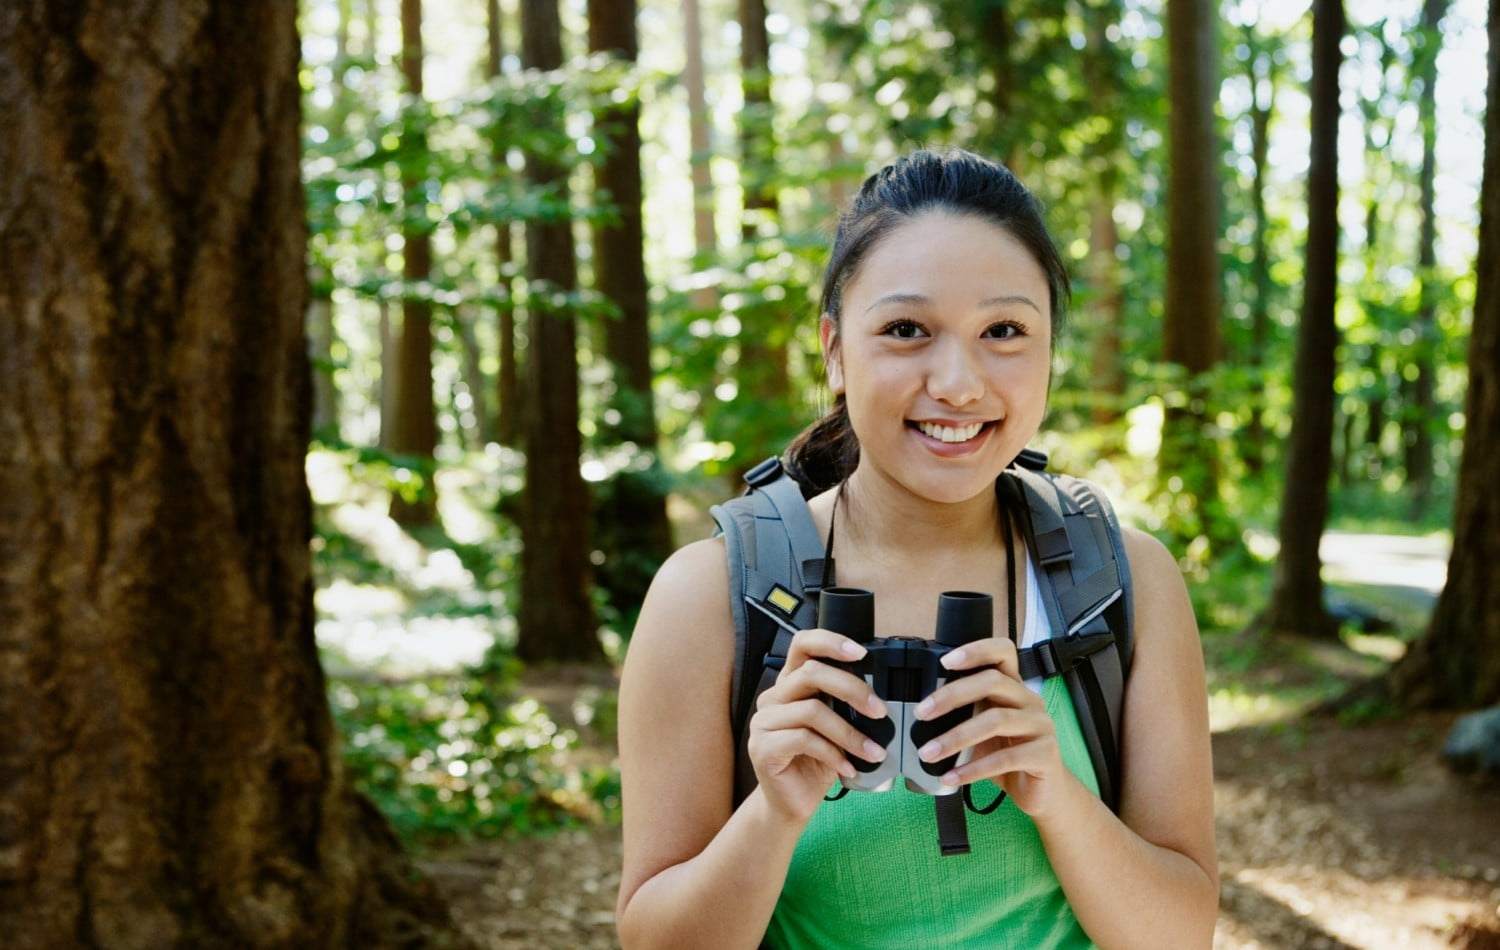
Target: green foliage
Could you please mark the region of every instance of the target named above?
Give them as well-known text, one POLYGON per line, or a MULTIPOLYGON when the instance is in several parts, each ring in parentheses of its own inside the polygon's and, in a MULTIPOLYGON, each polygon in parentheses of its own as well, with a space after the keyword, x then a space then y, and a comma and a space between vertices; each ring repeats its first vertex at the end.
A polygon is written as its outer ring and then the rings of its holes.
POLYGON ((413 841, 542 831, 578 823, 616 819, 619 811, 619 774, 607 764, 579 764, 576 760, 577 734, 561 728, 536 700, 518 696, 503 678, 461 676, 398 682, 335 680, 329 686, 330 702, 345 745, 345 761, 356 788, 371 798, 403 837, 413 841))

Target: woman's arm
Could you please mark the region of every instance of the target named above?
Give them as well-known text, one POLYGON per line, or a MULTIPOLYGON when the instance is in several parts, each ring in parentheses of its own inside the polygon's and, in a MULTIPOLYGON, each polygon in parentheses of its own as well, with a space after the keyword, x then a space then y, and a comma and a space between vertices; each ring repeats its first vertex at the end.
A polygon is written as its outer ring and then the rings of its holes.
POLYGON ((664 563, 648 592, 628 652, 621 683, 619 713, 624 825, 624 860, 616 923, 623 947, 756 947, 765 933, 799 837, 812 812, 838 773, 854 774, 841 747, 861 749, 865 737, 835 715, 819 697, 828 692, 867 707, 872 694, 863 682, 816 660, 817 656, 836 656, 852 643, 823 630, 798 633, 778 683, 762 696, 752 723, 750 753, 763 783, 736 809, 732 809, 735 738, 728 725, 734 641, 723 543, 711 540, 689 545, 664 563))
POLYGON ((1197 627, 1179 570, 1165 547, 1147 534, 1126 529, 1126 546, 1133 578, 1135 651, 1124 703, 1122 738, 1123 777, 1120 815, 1116 815, 1063 765, 1053 724, 1038 697, 1021 683, 1015 646, 1004 637, 970 644, 945 659, 945 666, 981 669, 937 692, 917 713, 927 719, 969 702, 982 702, 982 710, 922 751, 930 761, 972 746, 974 757, 944 780, 954 785, 992 776, 1035 822, 1052 865, 1083 928, 1100 948, 1210 948, 1217 917, 1218 878, 1214 846, 1212 769, 1204 669, 1197 627))
POLYGON ((1135 652, 1125 698, 1122 743, 1123 783, 1119 818, 1076 782, 1069 789, 1074 802, 1058 802, 1053 813, 1035 817, 1047 851, 1081 924, 1100 947, 1211 947, 1217 917, 1218 875, 1214 836, 1212 763, 1206 684, 1199 632, 1180 571, 1165 546, 1144 532, 1126 529, 1126 546, 1133 579, 1135 652))

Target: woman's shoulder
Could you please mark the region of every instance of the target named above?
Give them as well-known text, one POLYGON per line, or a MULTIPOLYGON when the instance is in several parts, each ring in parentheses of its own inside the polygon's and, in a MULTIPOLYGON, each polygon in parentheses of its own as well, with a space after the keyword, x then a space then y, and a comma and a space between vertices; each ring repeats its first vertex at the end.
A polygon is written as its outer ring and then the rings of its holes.
POLYGON ((729 599, 728 560, 723 538, 715 537, 696 541, 679 548, 659 568, 647 592, 631 641, 631 652, 656 654, 659 650, 673 652, 686 647, 732 663, 733 649, 733 620, 729 599))

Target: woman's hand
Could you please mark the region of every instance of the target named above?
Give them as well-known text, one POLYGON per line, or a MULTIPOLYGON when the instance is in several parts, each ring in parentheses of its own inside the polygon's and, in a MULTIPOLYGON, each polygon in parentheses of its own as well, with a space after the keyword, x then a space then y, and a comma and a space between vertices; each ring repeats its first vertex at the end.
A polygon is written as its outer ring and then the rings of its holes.
POLYGON ((775 685, 760 695, 750 725, 748 751, 762 792, 771 808, 798 822, 808 821, 838 776, 853 777, 856 773, 847 755, 852 754, 871 762, 884 759, 885 751, 832 709, 824 698, 840 699, 872 719, 888 715, 885 705, 862 679, 833 664, 857 660, 867 653, 863 645, 828 630, 810 629, 797 632, 775 685))
POLYGON ((944 784, 961 785, 992 777, 1018 807, 1035 819, 1051 809, 1068 782, 1077 781, 1062 761, 1055 728, 1041 697, 1028 688, 1020 678, 1017 649, 1009 639, 992 638, 969 643, 942 657, 945 669, 974 671, 939 688, 916 708, 918 719, 930 720, 969 704, 977 704, 973 716, 918 750, 922 759, 930 762, 971 749, 970 760, 943 777, 944 784))

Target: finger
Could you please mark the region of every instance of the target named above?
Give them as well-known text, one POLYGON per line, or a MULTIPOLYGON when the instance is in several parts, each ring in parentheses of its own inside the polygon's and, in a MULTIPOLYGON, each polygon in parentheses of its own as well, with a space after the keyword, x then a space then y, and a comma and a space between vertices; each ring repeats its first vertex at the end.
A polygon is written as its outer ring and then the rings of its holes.
POLYGON ((750 751, 752 762, 770 774, 780 774, 790 767, 800 758, 807 758, 842 776, 853 777, 856 771, 843 751, 816 730, 807 728, 791 728, 762 732, 752 738, 750 751))
POLYGON ((992 707, 983 710, 922 746, 917 755, 925 761, 937 761, 993 739, 1005 740, 1009 743, 1020 744, 1036 740, 1055 742, 1055 728, 1044 712, 1035 713, 1001 707, 992 707))
POLYGON ((940 661, 941 665, 950 670, 974 669, 986 666, 998 667, 1005 674, 1019 681, 1020 675, 1018 649, 1012 641, 1003 637, 992 637, 968 643, 945 654, 940 661))
POLYGON ((817 659, 809 659, 790 673, 784 668, 775 685, 757 698, 757 710, 770 705, 787 703, 818 695, 834 698, 849 704, 853 708, 873 718, 882 718, 888 715, 886 705, 863 678, 847 670, 817 659))
POLYGON ((1042 704, 1039 696, 1019 681, 1005 674, 997 668, 992 667, 954 680, 939 688, 917 705, 916 713, 917 719, 928 720, 939 717, 953 710, 982 701, 1010 708, 1040 708, 1042 704))
POLYGON ((858 660, 867 652, 864 646, 845 636, 820 628, 810 628, 798 632, 793 638, 788 651, 787 660, 782 672, 794 671, 811 659, 820 657, 843 662, 858 660))
POLYGON ((940 779, 944 785, 957 785, 968 784, 988 778, 999 780, 1005 776, 1023 774, 1039 777, 1047 776, 1053 762, 1060 768, 1060 759, 1050 754, 1045 743, 1034 742, 1000 748, 975 757, 968 762, 952 770, 940 779))
POLYGON ((752 729, 761 729, 767 732, 798 729, 810 729, 837 745, 844 751, 868 761, 882 761, 886 756, 886 750, 837 713, 826 703, 818 699, 808 699, 796 703, 775 705, 757 713, 752 723, 752 729))

